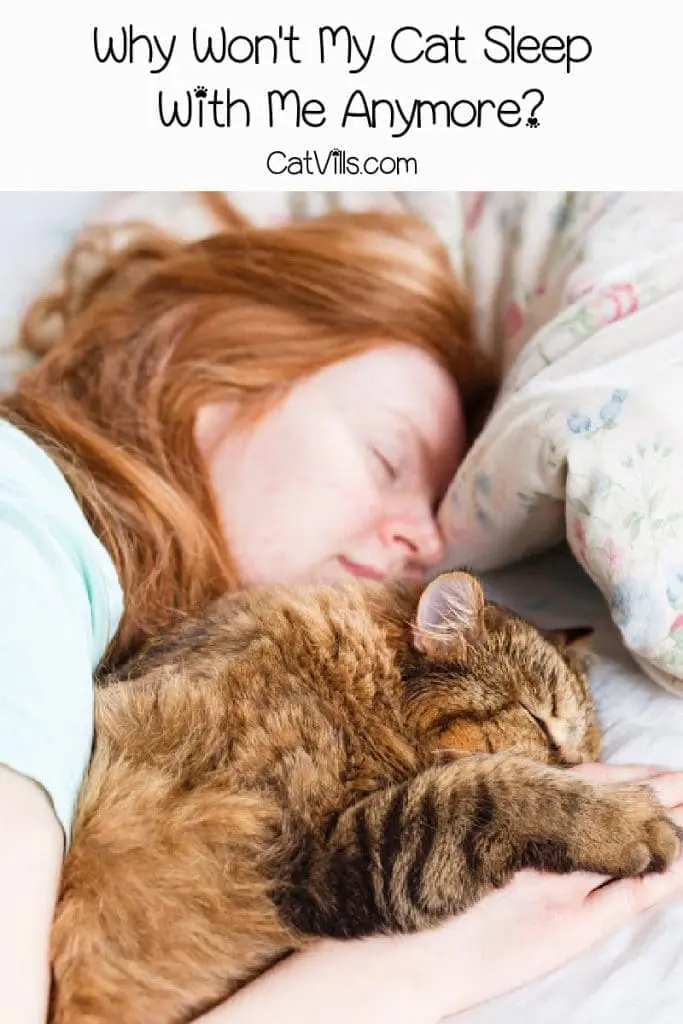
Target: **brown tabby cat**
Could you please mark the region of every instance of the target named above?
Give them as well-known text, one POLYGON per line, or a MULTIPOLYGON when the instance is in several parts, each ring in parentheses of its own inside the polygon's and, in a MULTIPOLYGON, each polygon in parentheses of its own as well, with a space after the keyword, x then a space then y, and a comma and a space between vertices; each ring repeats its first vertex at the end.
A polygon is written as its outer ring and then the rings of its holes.
POLYGON ((96 751, 83 792, 53 931, 53 1024, 178 1024, 191 1020, 288 953, 321 936, 347 937, 426 928, 468 907, 525 866, 557 872, 585 870, 620 876, 663 870, 678 853, 677 831, 647 787, 597 786, 560 769, 599 756, 599 733, 577 654, 561 643, 549 642, 527 623, 486 600, 478 582, 466 573, 450 573, 424 588, 356 582, 339 588, 271 588, 226 599, 203 621, 151 647, 97 692, 96 751))

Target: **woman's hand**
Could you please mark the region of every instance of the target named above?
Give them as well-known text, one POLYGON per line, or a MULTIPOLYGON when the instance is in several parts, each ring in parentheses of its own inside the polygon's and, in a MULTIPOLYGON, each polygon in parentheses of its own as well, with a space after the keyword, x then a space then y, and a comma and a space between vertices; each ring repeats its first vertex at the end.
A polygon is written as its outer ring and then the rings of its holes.
MULTIPOLYGON (((442 1016, 448 1016, 512 990, 564 965, 649 907, 669 898, 683 898, 683 855, 667 873, 609 882, 601 875, 578 873, 563 876, 521 871, 506 888, 491 894, 462 916, 447 923, 426 937, 420 956, 425 958, 424 970, 428 984, 439 984, 442 1016)), ((599 783, 644 782, 652 786, 677 823, 683 827, 683 773, 639 766, 610 766, 594 764, 572 770, 599 783)))
MULTIPOLYGON (((666 874, 606 883, 606 877, 586 874, 546 875, 523 871, 504 889, 493 893, 466 913, 429 932, 346 942, 322 941, 282 963, 202 1019, 202 1024, 250 1024, 254 1022, 286 1024, 349 1024, 432 1024, 502 994, 558 968, 655 903, 674 896, 683 896, 683 856, 666 874)), ((645 782, 653 785, 676 821, 683 825, 683 774, 639 766, 613 767, 590 764, 575 771, 602 783, 645 782)))

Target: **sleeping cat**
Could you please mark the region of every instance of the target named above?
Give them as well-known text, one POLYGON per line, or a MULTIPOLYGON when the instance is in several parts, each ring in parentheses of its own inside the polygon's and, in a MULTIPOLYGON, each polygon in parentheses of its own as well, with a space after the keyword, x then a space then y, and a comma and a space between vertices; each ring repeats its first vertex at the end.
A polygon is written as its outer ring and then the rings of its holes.
POLYGON ((426 928, 470 906, 524 867, 560 872, 583 870, 621 876, 664 870, 678 852, 677 830, 648 788, 594 785, 561 768, 598 757, 600 733, 576 652, 559 639, 548 640, 526 622, 486 600, 476 578, 458 571, 442 575, 425 587, 357 582, 338 587, 274 587, 226 598, 203 620, 153 644, 96 691, 96 747, 79 806, 53 929, 53 1024, 180 1024, 191 1020, 292 951, 322 936, 349 937, 426 928))

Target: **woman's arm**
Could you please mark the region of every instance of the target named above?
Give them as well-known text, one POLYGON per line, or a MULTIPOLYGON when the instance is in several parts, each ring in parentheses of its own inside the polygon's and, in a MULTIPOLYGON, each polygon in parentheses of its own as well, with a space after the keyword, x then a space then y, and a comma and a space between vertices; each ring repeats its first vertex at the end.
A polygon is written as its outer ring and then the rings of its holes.
POLYGON ((57 468, 35 444, 0 419, 0 1023, 7 1024, 44 1024, 49 977, 48 943, 65 843, 70 832, 73 809, 91 751, 93 728, 93 669, 117 623, 118 594, 110 579, 116 575, 105 553, 93 535, 73 495, 57 468))
MULTIPOLYGON (((683 860, 665 875, 619 883, 592 894, 602 878, 584 875, 559 878, 527 874, 507 890, 494 894, 468 913, 431 933, 342 943, 324 941, 287 960, 204 1017, 199 1024, 335 1024, 430 1024, 554 969, 654 903, 683 894, 683 860), (493 956, 498 968, 493 975, 487 966, 493 956)), ((20 1024, 44 1024, 49 985, 48 942, 62 858, 63 832, 41 787, 5 768, 0 769, 0 1020, 20 1024)), ((683 776, 673 775, 662 778, 661 796, 670 807, 679 807, 683 799, 683 776)), ((646 769, 599 769, 607 782, 646 776, 646 769)))
MULTIPOLYGON (((447 1010, 452 1014, 458 1006, 455 995, 445 1006, 442 998, 444 986, 433 987, 434 968, 429 956, 429 943, 425 943, 424 934, 343 941, 323 940, 282 962, 235 995, 230 1000, 199 1019, 198 1024, 322 1024, 435 1024, 447 1010)), ((451 981, 457 974, 457 965, 452 964, 451 981)))
MULTIPOLYGON (((374 938, 363 941, 322 942, 280 964, 199 1020, 197 1024, 343 1024, 432 1024, 501 995, 562 966, 656 903, 683 896, 683 856, 667 873, 620 881, 604 887, 604 877, 583 873, 559 876, 521 872, 506 889, 493 892, 469 911, 432 931, 408 936, 374 938)), ((642 782, 651 783, 676 822, 683 827, 683 773, 669 773, 647 767, 590 765, 577 769, 577 773, 605 783, 642 782)))
POLYGON ((45 1024, 49 984, 48 943, 64 847, 63 831, 43 790, 35 783, 0 765, 0 1021, 16 1024, 45 1024))

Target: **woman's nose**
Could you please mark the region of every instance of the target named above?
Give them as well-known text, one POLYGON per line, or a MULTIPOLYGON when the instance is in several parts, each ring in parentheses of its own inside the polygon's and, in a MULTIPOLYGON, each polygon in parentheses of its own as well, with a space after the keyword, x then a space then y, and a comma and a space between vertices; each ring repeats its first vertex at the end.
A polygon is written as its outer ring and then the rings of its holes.
POLYGON ((387 547, 393 549, 400 548, 404 558, 429 566, 437 563, 443 559, 445 552, 445 544, 441 533, 435 521, 430 515, 418 521, 404 520, 398 518, 386 521, 383 525, 380 532, 382 543, 387 547))

